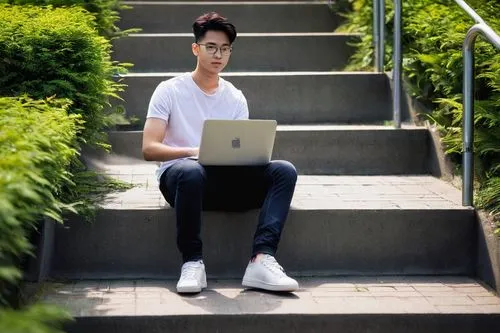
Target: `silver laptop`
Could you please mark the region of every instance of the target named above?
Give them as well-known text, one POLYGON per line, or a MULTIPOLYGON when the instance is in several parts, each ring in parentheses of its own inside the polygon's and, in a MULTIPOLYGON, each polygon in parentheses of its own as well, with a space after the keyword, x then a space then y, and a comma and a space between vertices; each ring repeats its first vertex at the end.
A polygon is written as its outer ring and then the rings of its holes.
POLYGON ((275 120, 217 120, 206 120, 204 123, 198 159, 199 163, 203 165, 225 165, 229 166, 242 165, 260 165, 270 163, 274 145, 277 123, 275 120))

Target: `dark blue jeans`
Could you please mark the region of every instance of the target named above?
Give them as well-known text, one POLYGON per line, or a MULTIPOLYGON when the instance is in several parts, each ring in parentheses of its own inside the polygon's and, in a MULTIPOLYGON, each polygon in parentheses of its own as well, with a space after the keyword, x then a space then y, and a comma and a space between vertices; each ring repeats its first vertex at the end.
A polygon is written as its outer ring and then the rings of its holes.
POLYGON ((177 224, 177 245, 183 257, 183 262, 202 259, 201 220, 203 210, 240 211, 261 208, 256 232, 254 238, 252 256, 261 253, 273 255, 275 254, 288 213, 297 178, 295 167, 287 161, 272 161, 268 164, 263 166, 203 166, 192 160, 179 160, 167 168, 163 173, 160 179, 160 189, 167 202, 175 208, 177 224))

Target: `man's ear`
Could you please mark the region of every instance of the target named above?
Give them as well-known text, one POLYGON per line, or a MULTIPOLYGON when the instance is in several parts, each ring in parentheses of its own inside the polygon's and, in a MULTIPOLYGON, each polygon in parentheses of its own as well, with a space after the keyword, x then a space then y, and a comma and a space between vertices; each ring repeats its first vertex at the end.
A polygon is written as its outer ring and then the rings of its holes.
POLYGON ((192 43, 192 51, 195 56, 198 56, 199 54, 199 45, 195 43, 192 43))

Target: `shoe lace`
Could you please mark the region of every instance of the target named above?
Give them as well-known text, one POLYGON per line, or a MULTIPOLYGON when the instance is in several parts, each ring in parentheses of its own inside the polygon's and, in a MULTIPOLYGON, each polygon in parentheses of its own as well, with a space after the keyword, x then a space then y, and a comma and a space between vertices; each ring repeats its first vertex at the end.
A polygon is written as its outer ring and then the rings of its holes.
POLYGON ((285 276, 286 274, 283 268, 276 260, 273 256, 267 255, 261 259, 261 263, 266 267, 272 271, 274 273, 281 276, 285 276))
POLYGON ((182 267, 181 275, 181 279, 191 279, 195 278, 200 266, 200 263, 198 262, 186 262, 182 267))

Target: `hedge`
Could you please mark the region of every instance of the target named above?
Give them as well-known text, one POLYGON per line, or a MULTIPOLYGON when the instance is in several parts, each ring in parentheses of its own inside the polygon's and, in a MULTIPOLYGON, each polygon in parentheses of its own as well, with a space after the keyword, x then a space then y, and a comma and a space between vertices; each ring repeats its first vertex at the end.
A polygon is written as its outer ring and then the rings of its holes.
POLYGON ((39 305, 28 306, 26 309, 18 310, 14 310, 10 309, 6 310, 0 310, 0 332, 13 333, 64 333, 61 329, 64 324, 71 319, 69 314, 56 307, 48 305, 39 305))
POLYGON ((114 37, 122 35, 124 33, 115 25, 120 18, 119 14, 119 10, 129 8, 124 6, 120 0, 0 0, 0 3, 4 3, 16 5, 26 5, 49 6, 57 7, 68 6, 80 6, 95 16, 95 24, 100 34, 109 37, 114 37))
POLYGON ((85 128, 81 135, 82 142, 86 142, 92 145, 99 145, 104 142, 105 136, 103 131, 112 119, 108 113, 110 97, 119 98, 117 93, 123 89, 123 85, 113 80, 113 74, 126 72, 122 64, 113 63, 110 58, 111 46, 110 41, 99 35, 93 27, 93 16, 80 7, 51 9, 41 7, 0 5, 0 78, 0 96, 17 96, 26 94, 36 99, 44 99, 51 96, 68 99, 72 101, 69 113, 80 114, 85 122, 85 128))
MULTIPOLYGON (((71 175, 67 169, 71 161, 77 154, 77 136, 82 127, 81 116, 68 114, 69 101, 51 99, 43 101, 36 101, 26 97, 17 98, 4 96, 0 101, 0 307, 12 306, 12 299, 18 295, 8 294, 13 291, 13 287, 20 279, 22 274, 19 268, 19 258, 30 254, 33 249, 28 239, 31 232, 36 229, 39 219, 46 216, 60 222, 62 211, 72 208, 62 203, 57 196, 65 185, 71 182, 71 175)), ((19 317, 7 315, 7 310, 0 310, 0 328, 8 324, 14 327, 19 317)), ((58 311, 40 307, 25 313, 27 320, 36 320, 35 313, 54 313, 58 311)), ((13 332, 14 330, 0 330, 4 332, 13 332)), ((39 319, 44 322, 44 318, 39 319)))
MULTIPOLYGON (((453 0, 413 0, 403 2, 403 65, 407 88, 411 94, 433 111, 427 117, 440 128, 446 151, 457 164, 461 164, 462 142, 462 96, 463 68, 462 45, 466 32, 475 23, 453 0)), ((488 209, 496 218, 500 217, 500 52, 479 38, 476 44, 475 59, 476 63, 475 98, 475 159, 477 185, 476 190, 478 207, 488 209)), ((347 16, 347 23, 339 30, 360 32, 364 34, 356 53, 352 58, 348 69, 361 70, 371 69, 373 62, 372 29, 372 0, 349 0, 353 9, 347 16)), ((468 2, 496 32, 500 34, 500 3, 495 0, 469 0, 468 2)), ((389 0, 387 7, 385 40, 387 46, 385 58, 386 70, 392 69, 393 4, 389 0)))
POLYGON ((56 307, 44 305, 25 305, 20 297, 18 284, 22 275, 20 268, 21 259, 33 251, 28 237, 38 228, 38 222, 45 215, 60 222, 63 212, 88 213, 95 209, 97 200, 110 191, 130 187, 90 171, 79 161, 78 152, 82 143, 106 147, 104 129, 115 121, 123 121, 119 114, 111 110, 109 100, 124 87, 113 80, 114 74, 126 72, 126 64, 111 62, 111 46, 108 37, 118 34, 109 24, 116 21, 115 12, 105 11, 119 1, 15 1, 21 3, 47 4, 58 6, 72 3, 82 5, 66 8, 6 5, 4 0, 0 1, 0 33, 0 320, 0 331, 12 333, 56 333, 70 316, 56 307))

